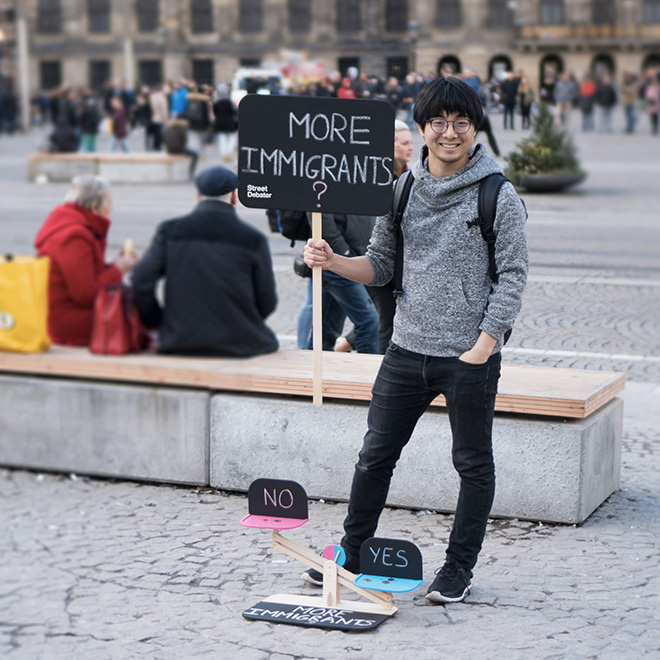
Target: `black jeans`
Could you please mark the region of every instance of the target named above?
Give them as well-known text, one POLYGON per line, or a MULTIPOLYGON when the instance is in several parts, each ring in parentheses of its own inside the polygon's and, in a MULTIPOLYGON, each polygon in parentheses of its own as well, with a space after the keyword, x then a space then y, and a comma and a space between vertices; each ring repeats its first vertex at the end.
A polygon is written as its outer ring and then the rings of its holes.
POLYGON ((393 471, 402 450, 409 440, 419 418, 438 394, 445 395, 452 434, 452 461, 460 477, 460 488, 456 512, 447 550, 447 557, 468 570, 474 567, 481 548, 495 491, 495 473, 492 452, 492 427, 495 398, 500 372, 501 355, 496 352, 484 365, 472 365, 455 358, 438 358, 410 352, 392 343, 386 353, 372 391, 373 395, 368 414, 368 427, 355 469, 347 515, 344 524, 345 535, 341 543, 350 554, 358 555, 362 542, 375 534, 379 517, 385 504, 393 471))

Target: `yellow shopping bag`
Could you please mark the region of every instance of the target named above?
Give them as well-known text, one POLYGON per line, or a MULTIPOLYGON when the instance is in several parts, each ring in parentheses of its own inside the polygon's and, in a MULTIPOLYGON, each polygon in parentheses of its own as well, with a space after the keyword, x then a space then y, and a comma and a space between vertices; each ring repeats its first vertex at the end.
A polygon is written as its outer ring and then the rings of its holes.
POLYGON ((47 332, 49 259, 45 257, 21 256, 0 256, 0 351, 6 351, 32 353, 42 352, 48 349, 51 343, 47 332))

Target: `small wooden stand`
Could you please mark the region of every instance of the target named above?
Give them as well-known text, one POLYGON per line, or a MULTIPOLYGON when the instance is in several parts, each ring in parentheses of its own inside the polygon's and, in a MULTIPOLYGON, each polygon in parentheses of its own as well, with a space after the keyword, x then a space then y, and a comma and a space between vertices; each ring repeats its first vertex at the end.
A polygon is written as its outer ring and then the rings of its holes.
POLYGON ((302 547, 281 535, 279 530, 296 528, 308 522, 307 496, 303 488, 297 482, 273 479, 258 479, 251 483, 248 493, 249 513, 240 523, 246 527, 271 530, 273 547, 323 574, 323 595, 319 597, 280 594, 269 597, 243 612, 243 616, 248 619, 343 630, 366 630, 373 629, 397 611, 391 593, 375 590, 366 590, 354 584, 355 576, 332 560, 318 555, 302 547), (350 589, 372 602, 341 601, 341 585, 350 589))
POLYGON ((393 605, 393 597, 391 593, 365 590, 354 585, 353 581, 356 576, 329 559, 325 559, 282 536, 277 530, 272 530, 273 547, 323 574, 323 597, 317 597, 290 595, 277 596, 279 602, 296 605, 320 606, 330 608, 336 608, 390 616, 394 615, 398 609, 393 605), (373 602, 367 603, 356 601, 341 601, 340 592, 342 585, 373 602))

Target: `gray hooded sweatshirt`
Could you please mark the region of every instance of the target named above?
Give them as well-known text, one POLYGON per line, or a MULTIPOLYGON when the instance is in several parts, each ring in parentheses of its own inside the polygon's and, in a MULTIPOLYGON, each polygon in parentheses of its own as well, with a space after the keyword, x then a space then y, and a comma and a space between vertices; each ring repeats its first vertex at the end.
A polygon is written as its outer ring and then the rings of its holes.
MULTIPOLYGON (((453 176, 438 179, 428 171, 428 150, 423 146, 420 159, 413 167, 414 182, 401 224, 403 235, 403 292, 397 302, 392 342, 412 352, 438 357, 457 357, 474 346, 482 330, 498 340, 493 352, 501 350, 505 332, 511 328, 520 309, 523 290, 526 283, 528 260, 525 231, 526 211, 511 183, 505 183, 500 190, 494 226, 496 235, 495 256, 499 282, 492 284, 489 274, 487 245, 478 226, 467 224, 477 218, 479 182, 488 175, 502 170, 480 143, 470 149, 468 163, 453 176)), ((373 286, 383 285, 392 279, 396 249, 396 238, 391 213, 378 219, 366 255, 374 269, 373 286)))

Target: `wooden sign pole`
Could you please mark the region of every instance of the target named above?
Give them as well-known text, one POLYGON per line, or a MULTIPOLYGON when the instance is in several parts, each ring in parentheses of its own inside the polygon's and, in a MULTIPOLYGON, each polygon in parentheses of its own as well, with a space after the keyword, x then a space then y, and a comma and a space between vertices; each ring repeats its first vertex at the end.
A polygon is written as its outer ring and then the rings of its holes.
MULTIPOLYGON (((313 298, 313 323, 312 327, 313 333, 313 405, 322 405, 322 359, 323 339, 322 316, 322 268, 318 266, 313 268, 312 276, 313 298)), ((318 212, 312 212, 312 237, 315 242, 322 238, 322 214, 318 212)))

